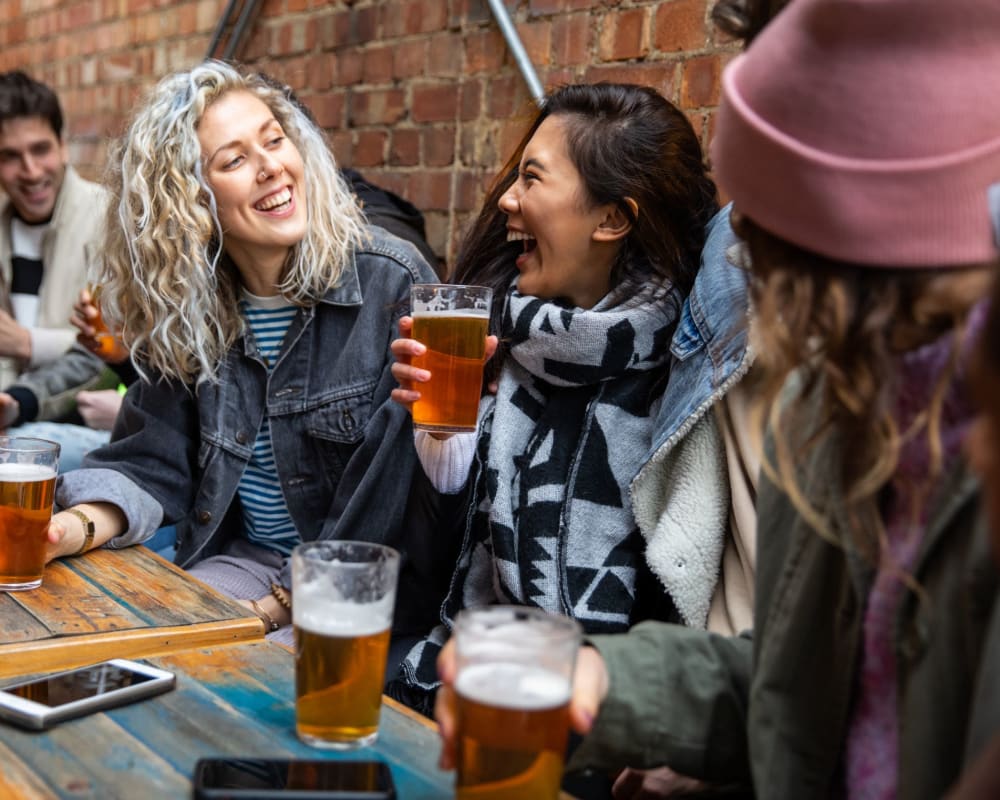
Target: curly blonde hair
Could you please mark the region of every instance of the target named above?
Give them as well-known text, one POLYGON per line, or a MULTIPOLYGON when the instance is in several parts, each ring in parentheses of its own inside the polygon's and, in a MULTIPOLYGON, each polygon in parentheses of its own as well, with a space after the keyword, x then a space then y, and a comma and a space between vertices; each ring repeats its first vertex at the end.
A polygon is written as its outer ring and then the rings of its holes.
POLYGON ((940 476, 944 458, 940 431, 943 403, 957 372, 970 306, 959 303, 928 304, 936 280, 959 271, 869 268, 825 259, 772 236, 744 217, 736 217, 734 225, 749 247, 753 274, 751 288, 754 310, 752 333, 758 381, 755 408, 759 430, 766 422, 774 451, 761 463, 769 479, 783 490, 806 522, 821 536, 841 545, 843 534, 869 560, 876 561, 884 545, 884 527, 879 506, 880 493, 895 475, 902 445, 912 437, 926 437, 930 461, 928 484, 940 476), (952 331, 950 362, 933 388, 929 404, 907 430, 901 430, 893 413, 900 353, 936 339, 952 331), (835 533, 830 524, 832 509, 817 506, 814 488, 803 483, 815 447, 835 436, 834 480, 840 484, 849 530, 835 533))
POLYGON ((108 212, 100 275, 104 312, 122 328, 122 338, 139 368, 147 367, 163 376, 189 383, 215 381, 226 353, 244 329, 238 308, 239 274, 225 254, 225 241, 212 191, 203 174, 204 162, 197 133, 198 123, 209 106, 230 91, 248 91, 265 103, 302 156, 307 207, 307 234, 289 253, 278 289, 292 303, 305 307, 316 303, 337 284, 356 247, 366 236, 362 214, 341 176, 323 134, 297 103, 265 77, 241 72, 225 63, 210 60, 190 70, 166 77, 152 91, 111 154, 106 182, 113 195, 108 212))

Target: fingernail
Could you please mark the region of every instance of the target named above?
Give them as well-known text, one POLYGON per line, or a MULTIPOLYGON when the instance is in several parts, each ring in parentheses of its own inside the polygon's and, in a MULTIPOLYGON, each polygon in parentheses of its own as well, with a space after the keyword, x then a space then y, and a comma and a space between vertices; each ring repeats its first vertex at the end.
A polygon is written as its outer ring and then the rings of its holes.
POLYGON ((431 377, 431 372, 424 370, 419 370, 417 374, 418 380, 425 382, 429 381, 431 377))

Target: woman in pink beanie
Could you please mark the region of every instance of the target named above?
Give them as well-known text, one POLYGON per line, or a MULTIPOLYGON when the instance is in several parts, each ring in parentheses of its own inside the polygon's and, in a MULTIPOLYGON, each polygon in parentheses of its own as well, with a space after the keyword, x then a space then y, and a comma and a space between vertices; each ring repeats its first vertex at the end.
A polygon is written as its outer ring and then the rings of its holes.
MULTIPOLYGON (((746 242, 752 268, 757 360, 764 374, 758 402, 768 429, 758 501, 758 538, 754 634, 728 638, 659 623, 643 623, 625 635, 592 637, 580 658, 571 716, 585 739, 573 762, 603 768, 670 766, 686 775, 753 790, 759 798, 939 798, 981 741, 967 736, 977 677, 996 680, 981 663, 998 581, 979 514, 979 486, 965 464, 960 446, 974 415, 965 380, 969 349, 987 314, 986 296, 1000 255, 1000 3, 979 0, 794 0, 726 70, 713 155, 719 181, 735 200, 734 227, 746 242)), ((1000 696, 979 690, 976 712, 978 718, 1000 721, 1000 696)))

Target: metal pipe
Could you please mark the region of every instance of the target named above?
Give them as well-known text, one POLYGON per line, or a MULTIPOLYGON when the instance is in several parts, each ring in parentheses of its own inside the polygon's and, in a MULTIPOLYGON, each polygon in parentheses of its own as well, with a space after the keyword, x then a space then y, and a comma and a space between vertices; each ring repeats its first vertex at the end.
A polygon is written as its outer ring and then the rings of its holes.
POLYGON ((233 55, 237 47, 242 41, 245 29, 252 18, 258 4, 258 0, 245 0, 239 17, 224 50, 223 59, 228 61, 233 55))
POLYGON ((236 4, 237 0, 228 0, 226 8, 223 14, 218 22, 206 54, 206 59, 213 58, 226 26, 236 4))
POLYGON ((504 37, 518 67, 537 105, 542 106, 545 100, 545 92, 532 63, 526 52, 508 11, 502 0, 488 0, 490 8, 504 37))

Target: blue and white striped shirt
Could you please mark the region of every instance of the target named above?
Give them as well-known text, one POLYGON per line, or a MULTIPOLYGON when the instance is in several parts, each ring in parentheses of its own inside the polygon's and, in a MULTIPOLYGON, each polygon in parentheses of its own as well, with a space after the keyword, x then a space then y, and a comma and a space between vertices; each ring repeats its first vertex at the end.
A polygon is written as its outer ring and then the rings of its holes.
MULTIPOLYGON (((249 542, 289 555, 300 541, 300 537, 289 514, 277 474, 268 418, 266 412, 253 447, 253 454, 240 480, 238 491, 242 506, 244 528, 249 542)), ((260 353, 270 373, 279 356, 285 335, 298 309, 280 296, 261 298, 244 291, 240 303, 240 309, 249 324, 260 353)))

